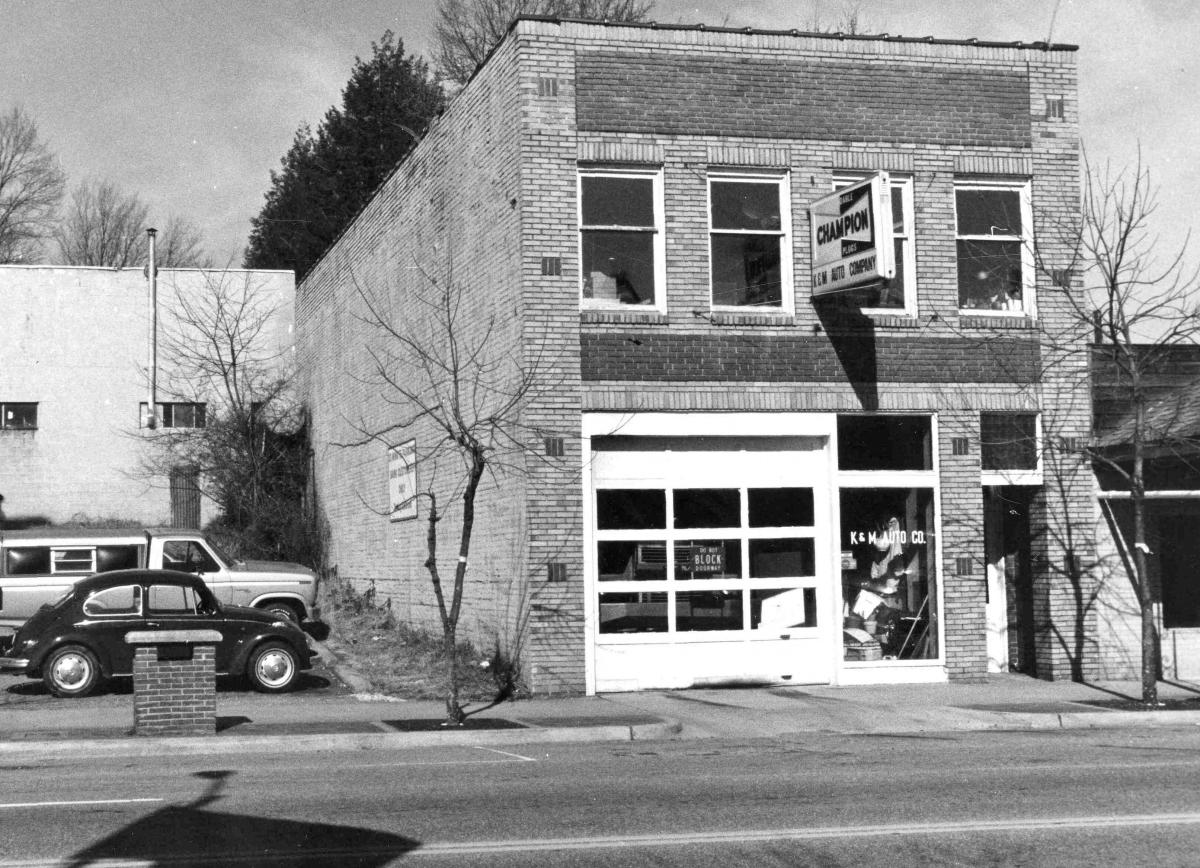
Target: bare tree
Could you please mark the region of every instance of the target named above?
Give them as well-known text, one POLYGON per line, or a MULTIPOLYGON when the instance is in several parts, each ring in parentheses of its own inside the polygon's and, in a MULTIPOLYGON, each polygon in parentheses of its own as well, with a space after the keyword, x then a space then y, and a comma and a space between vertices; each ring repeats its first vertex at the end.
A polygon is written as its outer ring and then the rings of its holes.
POLYGON ((1142 701, 1157 704, 1157 680, 1161 671, 1160 640, 1155 604, 1157 596, 1149 569, 1146 518, 1146 474, 1149 457, 1181 445, 1186 433, 1180 425, 1180 414, 1161 407, 1151 412, 1156 393, 1153 377, 1176 347, 1196 345, 1200 340, 1200 271, 1187 265, 1187 239, 1163 256, 1150 221, 1157 208, 1157 190, 1139 154, 1135 163, 1127 169, 1096 168, 1086 162, 1081 221, 1069 230, 1073 260, 1052 272, 1079 323, 1094 326, 1099 347, 1116 371, 1116 380, 1109 386, 1127 413, 1111 436, 1087 450, 1098 468, 1110 472, 1127 488, 1132 516, 1132 542, 1128 549, 1126 567, 1140 608, 1142 701), (1083 277, 1087 292, 1070 291, 1074 274, 1083 277))
POLYGON ((199 273, 200 285, 190 280, 175 284, 168 298, 161 331, 162 399, 203 404, 205 409, 194 427, 166 427, 143 433, 153 445, 143 468, 150 476, 162 478, 182 465, 196 471, 201 491, 221 508, 221 530, 243 551, 311 563, 319 559, 319 538, 310 532, 304 494, 309 459, 302 415, 293 395, 290 356, 278 335, 280 313, 267 288, 253 274, 212 270, 199 273))
POLYGON ((513 19, 523 15, 573 18, 619 22, 640 22, 645 20, 653 7, 653 0, 440 0, 435 30, 438 42, 436 60, 439 74, 461 85, 468 80, 494 47, 502 39, 513 19))
POLYGON ((460 724, 465 718, 460 696, 461 675, 457 659, 458 631, 476 516, 477 499, 484 477, 520 473, 537 452, 527 447, 532 435, 523 422, 524 410, 542 389, 544 366, 540 353, 523 355, 497 318, 481 322, 477 311, 464 303, 451 266, 443 278, 420 269, 426 287, 415 290, 404 313, 395 310, 386 290, 375 290, 355 283, 365 311, 362 320, 378 340, 369 349, 373 368, 371 381, 393 412, 385 424, 355 423, 360 437, 348 447, 380 442, 390 448, 408 439, 417 439, 416 460, 422 471, 421 487, 414 497, 425 505, 426 567, 436 598, 442 631, 447 683, 446 703, 447 723, 460 724), (442 571, 438 526, 447 516, 447 502, 457 498, 461 503, 452 579, 442 571))
POLYGON ((65 189, 65 177, 56 158, 39 136, 36 124, 20 107, 15 107, 0 117, 0 263, 23 261, 37 254, 42 240, 52 232, 57 210, 65 189))
MULTIPOLYGON (((144 231, 151 225, 148 206, 135 194, 126 194, 110 181, 84 181, 73 190, 63 218, 54 234, 62 264, 122 268, 146 264, 147 254, 144 231)), ((185 267, 200 267, 208 264, 207 256, 202 252, 200 231, 194 223, 172 215, 159 239, 157 263, 160 268, 185 267)))

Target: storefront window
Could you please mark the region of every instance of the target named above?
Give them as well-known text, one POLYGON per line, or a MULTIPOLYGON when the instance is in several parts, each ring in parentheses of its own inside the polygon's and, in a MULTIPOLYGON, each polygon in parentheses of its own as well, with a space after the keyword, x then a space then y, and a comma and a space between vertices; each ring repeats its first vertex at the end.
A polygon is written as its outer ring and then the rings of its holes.
POLYGON ((866 471, 887 471, 932 470, 932 435, 930 416, 890 415, 842 415, 837 418, 839 470, 866 471))
POLYGON ((933 488, 842 488, 840 492, 842 590, 843 594, 843 649, 846 662, 930 659, 938 657, 936 615, 937 611, 934 538, 935 525, 933 488))

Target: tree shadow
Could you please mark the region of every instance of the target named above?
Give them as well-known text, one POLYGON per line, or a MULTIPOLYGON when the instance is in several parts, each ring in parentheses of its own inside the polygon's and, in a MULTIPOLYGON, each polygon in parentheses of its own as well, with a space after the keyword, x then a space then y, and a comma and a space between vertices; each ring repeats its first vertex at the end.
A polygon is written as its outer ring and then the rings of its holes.
POLYGON ((159 809, 65 859, 61 864, 74 868, 131 861, 150 866, 179 868, 233 864, 241 866, 328 865, 369 867, 381 866, 419 847, 421 842, 373 829, 242 815, 209 810, 209 806, 220 800, 231 771, 220 770, 199 772, 194 775, 209 782, 206 791, 190 804, 159 809))

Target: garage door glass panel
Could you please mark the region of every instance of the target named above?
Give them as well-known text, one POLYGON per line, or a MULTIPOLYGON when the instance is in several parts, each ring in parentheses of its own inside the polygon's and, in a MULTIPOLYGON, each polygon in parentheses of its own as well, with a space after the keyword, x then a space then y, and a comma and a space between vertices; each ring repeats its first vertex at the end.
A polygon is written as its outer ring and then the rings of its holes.
POLYGON ((742 595, 741 591, 715 591, 681 591, 676 594, 676 630, 682 632, 730 630, 741 630, 743 626, 742 595))
POLYGON ((750 578, 787 578, 816 576, 815 542, 810 538, 754 539, 749 540, 750 570, 750 578))
POLYGON ((673 498, 674 514, 674 527, 680 529, 741 527, 740 507, 740 493, 738 489, 675 489, 673 498))
POLYGON ((597 528, 601 530, 618 529, 662 529, 666 527, 666 506, 665 491, 658 489, 602 489, 597 492, 597 528))
POLYGON ((663 592, 648 593, 600 593, 599 598, 599 633, 604 634, 643 633, 665 633, 667 629, 667 594, 663 592))
POLYGON ((765 630, 770 631, 797 628, 812 628, 818 625, 817 612, 816 589, 812 587, 798 588, 758 589, 750 591, 751 607, 751 628, 755 630, 765 630))
POLYGON ((600 581, 642 581, 665 580, 667 576, 667 565, 666 544, 665 540, 633 541, 600 541, 597 545, 597 558, 600 581))
POLYGON ((749 527, 812 526, 814 519, 813 493, 811 488, 750 488, 748 493, 749 527))

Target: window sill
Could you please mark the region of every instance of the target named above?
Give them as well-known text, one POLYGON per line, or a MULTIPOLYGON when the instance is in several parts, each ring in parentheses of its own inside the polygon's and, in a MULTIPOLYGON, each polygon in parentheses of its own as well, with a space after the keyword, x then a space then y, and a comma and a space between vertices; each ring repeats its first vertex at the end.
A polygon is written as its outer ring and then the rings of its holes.
POLYGON ((584 324, 592 323, 667 324, 669 320, 667 315, 655 309, 617 310, 585 309, 580 311, 580 322, 584 324))
POLYGON ((706 317, 713 325, 744 326, 762 326, 791 327, 795 325, 794 316, 789 312, 782 311, 769 313, 761 312, 713 311, 706 317))
POLYGON ((863 315, 869 318, 876 328, 905 328, 912 329, 919 328, 922 324, 917 316, 905 314, 864 311, 863 315))
POLYGON ((1021 329, 1026 330, 1035 328, 1036 322, 1033 317, 1025 313, 1001 314, 989 311, 959 310, 959 322, 962 326, 1001 329, 1021 329))

